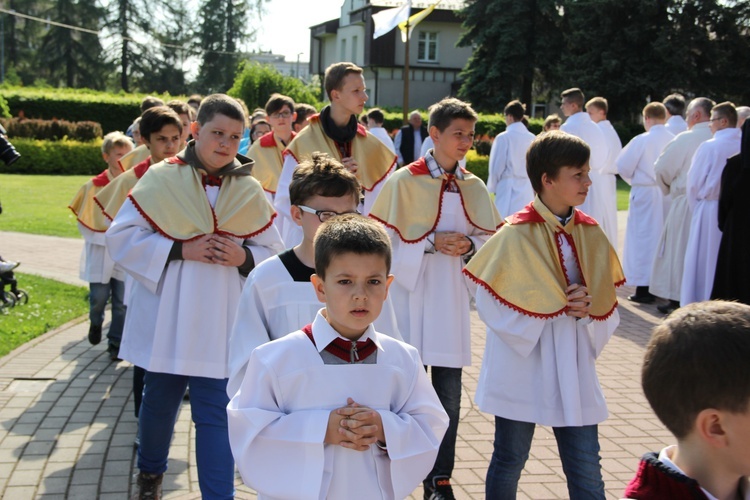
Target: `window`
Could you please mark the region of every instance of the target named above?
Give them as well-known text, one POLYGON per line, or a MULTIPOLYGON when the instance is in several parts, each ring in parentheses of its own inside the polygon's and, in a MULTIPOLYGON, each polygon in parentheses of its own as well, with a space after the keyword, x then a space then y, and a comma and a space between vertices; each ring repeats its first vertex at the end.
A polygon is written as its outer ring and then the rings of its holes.
POLYGON ((339 59, 344 62, 347 58, 346 50, 347 46, 346 39, 342 39, 341 42, 340 54, 340 58, 339 59))
POLYGON ((423 62, 438 62, 438 55, 437 44, 438 32, 428 32, 420 31, 418 38, 418 61, 423 62))
POLYGON ((350 59, 353 63, 357 64, 357 60, 358 40, 358 36, 353 36, 352 40, 351 55, 351 59, 350 59))

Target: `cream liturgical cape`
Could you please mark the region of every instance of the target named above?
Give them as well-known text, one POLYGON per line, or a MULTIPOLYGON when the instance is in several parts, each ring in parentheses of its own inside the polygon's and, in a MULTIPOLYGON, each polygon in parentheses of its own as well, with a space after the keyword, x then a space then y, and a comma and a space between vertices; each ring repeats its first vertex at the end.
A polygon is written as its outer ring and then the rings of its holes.
POLYGON ((709 122, 703 122, 694 125, 691 130, 679 134, 668 144, 654 165, 657 184, 661 189, 663 194, 671 197, 670 208, 665 220, 653 265, 649 287, 649 291, 656 296, 679 302, 685 255, 690 231, 691 212, 686 195, 687 174, 694 155, 698 147, 712 137, 709 122))
MULTIPOLYGON (((227 391, 230 398, 236 393, 243 379, 251 353, 257 346, 282 337, 312 322, 323 304, 318 300, 311 281, 295 281, 278 256, 274 256, 259 264, 248 276, 241 295, 236 317, 230 338, 229 361, 230 376, 227 391)), ((402 340, 398 330, 395 313, 389 296, 385 301, 380 315, 374 323, 377 330, 398 340, 402 340)))
POLYGON ((118 162, 123 172, 129 170, 142 162, 150 156, 150 151, 147 146, 141 144, 122 157, 118 162))
POLYGON ((118 213, 106 235, 110 254, 134 279, 120 352, 121 357, 150 371, 217 378, 228 378, 228 338, 244 280, 237 268, 188 260, 168 260, 175 241, 189 241, 205 234, 220 234, 249 249, 257 264, 283 249, 278 233, 272 223, 274 214, 258 182, 248 175, 250 165, 242 165, 237 159, 219 171, 221 186, 204 185, 205 175, 190 144, 181 154, 151 167, 136 185, 118 213))
MULTIPOLYGON (((273 132, 268 132, 252 144, 247 154, 254 162, 254 166, 252 170, 252 174, 261 184, 263 188, 271 197, 271 202, 276 192, 283 165, 283 152, 285 148, 283 144, 277 143, 273 132)), ((292 131, 292 140, 296 134, 292 131)))
POLYGON ((487 341, 475 399, 482 411, 510 419, 552 426, 578 426, 598 423, 607 418, 606 404, 596 375, 595 362, 619 322, 615 289, 624 279, 616 253, 596 221, 577 210, 564 227, 538 198, 522 211, 506 219, 506 223, 468 264, 464 272, 479 285, 476 298, 478 314, 487 325, 487 341), (569 283, 585 284, 592 298, 590 317, 581 320, 565 315, 567 302, 565 290, 569 283))
POLYGON ((113 278, 119 280, 124 280, 124 272, 115 264, 106 251, 104 233, 108 229, 110 221, 104 216, 95 201, 95 196, 117 179, 108 170, 104 170, 81 187, 71 202, 69 207, 76 216, 79 231, 85 240, 85 244, 80 257, 79 274, 80 279, 89 283, 108 283, 113 278))
POLYGON ((150 156, 137 165, 121 174, 95 196, 94 200, 104 214, 109 220, 113 220, 115 216, 129 195, 131 190, 152 164, 150 156))
POLYGON ((240 391, 232 398, 227 408, 230 442, 235 460, 244 482, 258 492, 261 499, 326 499, 339 500, 402 499, 410 495, 433 467, 437 452, 449 421, 427 377, 418 353, 414 348, 377 332, 371 325, 360 340, 372 339, 377 346, 376 364, 324 364, 320 352, 338 335, 319 313, 312 325, 313 342, 300 330, 261 346, 253 351, 240 391), (388 453, 373 445, 366 451, 356 451, 324 443, 330 411, 345 406, 350 396, 356 402, 380 412, 388 453))
POLYGON ((386 183, 370 213, 371 217, 385 224, 391 238, 393 253, 392 273, 395 277, 390 290, 401 334, 407 342, 416 347, 427 365, 458 368, 471 365, 469 304, 472 285, 460 274, 464 264, 464 257, 454 257, 438 253, 424 253, 431 248, 426 238, 433 232, 456 231, 468 235, 478 250, 500 225, 501 220, 483 182, 468 171, 464 171, 464 181, 448 174, 435 179, 430 176, 424 158, 396 172, 386 183), (459 191, 455 193, 444 190, 448 182, 455 182, 459 191))
MULTIPOLYGON (((309 120, 309 125, 300 131, 284 152, 284 161, 274 200, 274 206, 283 220, 278 222, 286 248, 290 248, 302 242, 302 229, 291 220, 290 209, 289 186, 298 163, 311 156, 312 152, 323 152, 340 161, 342 156, 333 140, 326 135, 320 120, 320 115, 314 115, 309 120)), ((363 215, 368 214, 386 179, 394 169, 397 163, 397 158, 378 138, 369 133, 360 123, 354 138, 351 142, 351 155, 356 161, 359 167, 356 175, 364 190, 364 202, 360 210, 363 215)))

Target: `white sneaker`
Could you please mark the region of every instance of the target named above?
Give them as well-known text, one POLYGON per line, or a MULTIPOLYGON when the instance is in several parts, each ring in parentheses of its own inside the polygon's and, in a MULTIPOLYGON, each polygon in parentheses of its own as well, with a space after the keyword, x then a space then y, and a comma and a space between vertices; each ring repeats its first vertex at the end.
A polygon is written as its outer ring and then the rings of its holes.
POLYGON ((20 262, 8 261, 0 261, 0 273, 5 273, 11 271, 20 265, 20 262))

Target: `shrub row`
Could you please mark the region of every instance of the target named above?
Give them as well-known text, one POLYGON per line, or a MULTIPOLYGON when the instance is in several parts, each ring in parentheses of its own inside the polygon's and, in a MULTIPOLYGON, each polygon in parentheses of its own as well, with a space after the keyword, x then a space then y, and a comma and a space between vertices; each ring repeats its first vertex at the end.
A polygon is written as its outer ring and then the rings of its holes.
POLYGON ((22 119, 16 118, 11 119, 0 119, 0 122, 8 132, 8 136, 12 138, 26 138, 57 141, 66 138, 79 141, 87 142, 102 138, 102 128, 100 124, 92 121, 72 122, 60 120, 22 119))
POLYGON ((99 173, 106 167, 101 154, 101 140, 83 142, 67 140, 57 141, 47 141, 24 138, 11 138, 11 143, 22 156, 9 167, 0 165, 0 170, 4 173, 43 175, 94 175, 99 173))

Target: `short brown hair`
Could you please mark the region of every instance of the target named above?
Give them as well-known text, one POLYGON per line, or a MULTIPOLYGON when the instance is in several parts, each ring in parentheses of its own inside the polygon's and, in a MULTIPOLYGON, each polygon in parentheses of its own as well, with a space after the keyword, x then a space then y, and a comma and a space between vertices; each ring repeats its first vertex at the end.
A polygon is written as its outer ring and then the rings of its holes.
POLYGON ((728 119, 728 124, 730 128, 736 128, 738 120, 738 116, 737 111, 735 105, 731 102, 727 101, 716 105, 712 108, 711 113, 717 113, 720 117, 728 119))
POLYGON ((109 154, 115 146, 129 146, 132 150, 133 143, 128 136, 119 131, 109 133, 104 136, 101 148, 102 153, 109 154))
POLYGON ((608 102, 606 98, 600 97, 594 97, 586 103, 586 108, 593 107, 597 108, 603 111, 606 115, 608 112, 608 102))
MULTIPOLYGON (((140 133, 143 139, 150 141, 151 134, 159 131, 167 125, 176 125, 181 135, 183 130, 182 124, 179 115, 170 106, 166 105, 151 108, 145 111, 141 117, 139 128, 140 133)), ((188 107, 186 103, 184 107, 188 107)))
POLYGON ((383 257, 386 267, 386 274, 390 273, 391 261, 391 246, 389 238, 383 226, 375 220, 356 214, 345 214, 328 220, 320 226, 314 239, 315 267, 316 273, 321 279, 325 279, 325 274, 333 258, 346 253, 354 253, 360 255, 377 255, 383 257))
POLYGON ((464 119, 477 122, 478 116, 469 103, 460 100, 456 98, 445 98, 429 107, 429 127, 436 127, 441 133, 456 119, 464 119))
POLYGON ((191 107, 185 102, 178 100, 172 100, 168 102, 167 101, 166 106, 173 110, 173 111, 179 115, 187 115, 189 119, 193 111, 191 107))
POLYGON ((515 121, 517 122, 522 120, 524 116, 525 112, 525 106, 518 100, 512 100, 505 106, 504 110, 504 114, 507 115, 512 116, 515 121))
POLYGON ((294 123, 300 125, 306 120, 308 116, 315 114, 317 112, 316 108, 311 105, 304 103, 298 103, 295 107, 295 111, 297 114, 297 118, 294 123))
POLYGON ((151 96, 147 96, 142 99, 140 106, 141 114, 152 107, 161 106, 165 104, 163 100, 157 97, 151 96))
POLYGON ((659 102, 652 102, 643 107, 643 116, 649 118, 662 121, 666 120, 667 111, 665 106, 659 102))
POLYGON ((544 131, 548 131, 551 124, 555 123, 560 124, 561 122, 561 118, 556 114, 552 114, 546 117, 543 125, 543 129, 544 131))
POLYGON ((359 203, 361 187, 357 178, 337 160, 325 153, 316 152, 308 159, 304 159, 295 170, 289 187, 290 203, 294 205, 304 204, 310 198, 314 196, 333 197, 351 196, 355 205, 359 203))
POLYGON ((571 88, 566 90, 561 93, 561 99, 565 100, 572 103, 577 104, 581 108, 583 108, 585 99, 584 94, 579 88, 571 88))
POLYGON ((546 174, 550 179, 556 179, 562 167, 582 168, 589 161, 590 153, 590 148, 582 139, 562 131, 554 130, 542 133, 535 138, 530 145, 526 155, 527 173, 535 193, 540 194, 543 190, 542 175, 546 174))
POLYGON ((676 311, 655 327, 648 345, 642 369, 642 385, 645 395, 656 415, 677 439, 685 438, 693 429, 697 415, 702 411, 710 408, 737 413, 747 412, 750 399, 750 306, 726 301, 711 301, 691 304, 676 311))
POLYGON ((245 127, 246 121, 246 116, 239 102, 233 98, 225 94, 212 94, 203 99, 199 108, 197 116, 198 124, 203 125, 210 121, 218 114, 224 115, 231 119, 241 122, 245 127))
POLYGON ((295 113, 295 104, 294 100, 290 97, 283 95, 279 93, 273 93, 270 97, 265 106, 265 112, 267 116, 277 112, 281 112, 286 105, 289 108, 290 112, 295 113))
POLYGON ((368 119, 372 119, 374 121, 379 124, 383 124, 385 119, 383 112, 378 108, 372 108, 372 109, 368 111, 366 115, 368 119))
POLYGON ((324 77, 324 88, 329 99, 331 99, 331 94, 333 90, 340 90, 344 79, 349 74, 362 74, 364 69, 350 62, 340 62, 332 64, 326 69, 324 77))

